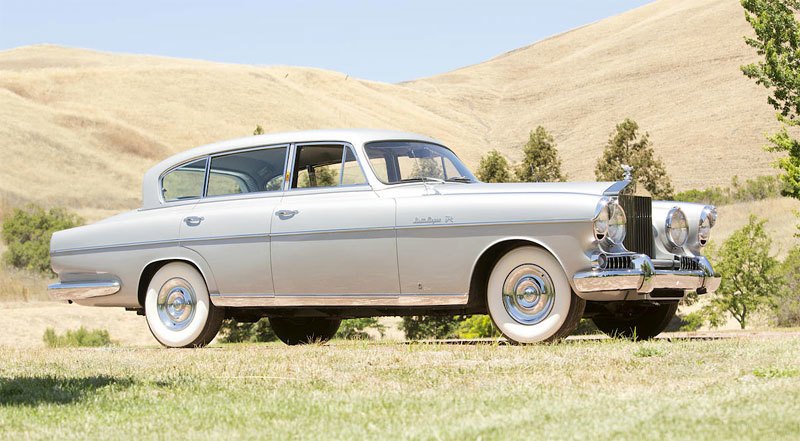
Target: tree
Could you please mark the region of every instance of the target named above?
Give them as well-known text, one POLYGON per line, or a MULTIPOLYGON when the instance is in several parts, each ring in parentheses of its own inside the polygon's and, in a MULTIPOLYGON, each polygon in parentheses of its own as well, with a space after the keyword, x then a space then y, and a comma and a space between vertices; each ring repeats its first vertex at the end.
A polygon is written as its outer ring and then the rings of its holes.
POLYGON ((514 179, 507 160, 498 150, 492 150, 485 156, 481 158, 479 167, 476 173, 477 176, 481 181, 489 183, 499 183, 512 182, 514 179))
POLYGON ((562 182, 567 179, 561 170, 561 163, 553 136, 546 131, 544 127, 538 126, 534 131, 530 132, 528 141, 523 150, 524 156, 522 162, 516 167, 516 174, 519 180, 523 182, 562 182))
POLYGON ((656 199, 671 199, 675 193, 662 161, 655 158, 654 151, 648 133, 640 134, 638 124, 627 117, 623 122, 617 125, 615 130, 610 136, 602 156, 596 165, 595 172, 596 178, 600 181, 618 181, 624 179, 624 173, 622 165, 632 166, 632 182, 625 191, 634 193, 638 182, 656 199))
POLYGON ((444 179, 444 175, 443 170, 439 162, 433 158, 417 158, 414 163, 409 178, 422 178, 427 177, 439 179, 444 179))
POLYGON ((8 246, 4 256, 7 263, 17 268, 22 268, 48 274, 53 274, 50 266, 50 240, 54 232, 75 227, 84 223, 80 217, 61 208, 46 210, 34 205, 30 205, 24 209, 15 209, 4 221, 2 227, 2 238, 8 246))
POLYGON ((253 135, 261 135, 265 133, 264 129, 263 128, 260 124, 258 124, 253 132, 253 135))
POLYGON ((789 153, 784 157, 779 159, 776 164, 783 172, 780 176, 785 185, 783 191, 785 195, 800 199, 800 142, 788 133, 787 128, 800 125, 800 40, 800 27, 796 18, 800 11, 800 0, 741 0, 746 19, 755 32, 755 37, 745 37, 745 43, 756 49, 758 55, 763 57, 763 61, 741 66, 743 74, 771 91, 772 95, 766 100, 778 111, 777 118, 782 124, 781 130, 767 138, 770 144, 766 147, 769 151, 789 153))
POLYGON ((782 326, 793 327, 800 326, 800 246, 795 246, 790 251, 781 265, 780 272, 784 278, 784 282, 783 287, 778 305, 775 310, 777 325, 782 326))
POLYGON ((770 253, 771 240, 764 229, 765 221, 751 215, 747 224, 742 228, 734 232, 723 244, 717 256, 715 268, 722 276, 722 281, 714 296, 704 310, 713 326, 719 326, 728 312, 739 322, 742 329, 746 327, 748 318, 751 314, 772 304, 782 285, 782 276, 777 272, 778 262, 770 253))
POLYGON ((374 317, 368 317, 362 318, 347 319, 343 320, 334 338, 338 338, 350 340, 368 340, 373 338, 367 331, 367 329, 373 329, 377 331, 382 338, 385 335, 386 327, 380 323, 378 319, 374 317))

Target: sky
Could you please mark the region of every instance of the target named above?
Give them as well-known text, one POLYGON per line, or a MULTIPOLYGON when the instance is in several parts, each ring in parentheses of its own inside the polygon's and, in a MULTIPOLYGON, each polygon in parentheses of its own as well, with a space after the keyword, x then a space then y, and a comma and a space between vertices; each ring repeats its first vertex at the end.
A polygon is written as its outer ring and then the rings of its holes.
POLYGON ((284 0, 280 1, 142 0, 124 2, 111 0, 0 0, 0 50, 26 45, 48 43, 107 51, 157 55, 256 65, 291 65, 317 67, 342 72, 355 77, 386 82, 397 82, 429 76, 477 63, 548 37, 647 4, 648 0, 504 0, 478 2, 469 0, 341 1, 284 0))

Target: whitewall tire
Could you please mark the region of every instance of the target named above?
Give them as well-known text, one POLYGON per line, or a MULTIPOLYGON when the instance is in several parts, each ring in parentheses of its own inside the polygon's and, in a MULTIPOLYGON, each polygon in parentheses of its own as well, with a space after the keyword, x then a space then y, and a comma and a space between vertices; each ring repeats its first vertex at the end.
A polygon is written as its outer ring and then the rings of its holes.
POLYGON ((192 266, 183 262, 171 262, 159 269, 149 282, 145 300, 145 314, 148 325, 153 336, 163 345, 171 348, 204 346, 211 342, 218 332, 225 312, 211 303, 206 283, 202 275, 192 266))
POLYGON ((544 249, 534 246, 523 246, 510 250, 497 261, 490 275, 487 286, 487 305, 489 314, 495 325, 507 339, 515 343, 531 343, 555 341, 564 338, 574 331, 583 313, 585 301, 573 293, 565 273, 557 259, 544 249))

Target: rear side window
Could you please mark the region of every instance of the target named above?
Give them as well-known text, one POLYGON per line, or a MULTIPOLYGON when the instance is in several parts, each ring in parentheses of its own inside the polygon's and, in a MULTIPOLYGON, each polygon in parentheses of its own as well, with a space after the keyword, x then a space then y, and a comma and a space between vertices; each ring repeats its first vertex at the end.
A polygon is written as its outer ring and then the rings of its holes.
POLYGON ((292 188, 308 188, 331 187, 366 184, 366 179, 360 167, 354 154, 350 148, 342 145, 311 145, 309 146, 298 146, 297 151, 293 177, 292 188))
POLYGON ((218 196, 282 190, 287 147, 273 147, 213 157, 211 159, 207 196, 218 196))
POLYGON ((163 198, 166 202, 199 198, 202 194, 205 178, 206 158, 180 166, 174 169, 163 176, 161 185, 163 198))

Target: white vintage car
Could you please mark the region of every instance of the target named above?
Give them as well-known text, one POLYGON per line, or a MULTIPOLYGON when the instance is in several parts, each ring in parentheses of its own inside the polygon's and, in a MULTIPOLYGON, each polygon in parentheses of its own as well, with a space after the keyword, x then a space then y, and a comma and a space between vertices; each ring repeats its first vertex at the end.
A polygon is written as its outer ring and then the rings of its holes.
POLYGON ((611 335, 651 337, 663 331, 687 291, 703 293, 715 290, 721 282, 702 252, 716 219, 715 207, 619 195, 629 182, 480 184, 451 150, 434 140, 417 134, 374 130, 326 130, 264 135, 216 143, 180 153, 156 165, 144 176, 142 208, 86 226, 55 233, 51 242, 52 267, 61 280, 50 287, 51 297, 84 305, 126 308, 144 315, 154 337, 166 347, 202 346, 212 341, 226 316, 248 322, 267 316, 276 335, 288 344, 327 340, 334 335, 342 319, 351 317, 487 313, 508 341, 520 343, 551 341, 569 336, 582 317, 591 317, 601 330, 611 335))

